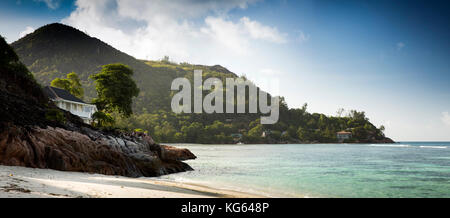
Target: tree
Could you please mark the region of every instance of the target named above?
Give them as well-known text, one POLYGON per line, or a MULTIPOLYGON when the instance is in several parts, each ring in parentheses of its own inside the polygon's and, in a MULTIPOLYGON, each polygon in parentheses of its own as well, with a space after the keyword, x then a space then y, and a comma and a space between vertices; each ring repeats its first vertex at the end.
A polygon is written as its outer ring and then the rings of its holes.
POLYGON ((272 132, 268 135, 273 139, 278 140, 280 140, 282 135, 281 131, 275 130, 274 131, 270 131, 272 132))
POLYGON ((385 126, 383 125, 381 125, 378 130, 378 136, 380 137, 384 137, 385 135, 384 136, 385 126))
POLYGON ((340 117, 342 117, 343 113, 344 115, 345 109, 343 108, 339 108, 337 112, 337 116, 340 117))
POLYGON ((114 125, 115 121, 113 117, 110 114, 102 112, 103 111, 96 111, 92 116, 93 121, 93 125, 97 126, 98 127, 103 127, 110 126, 114 125))
POLYGON ((133 97, 137 97, 139 93, 136 83, 132 80, 133 71, 128 66, 121 64, 111 64, 107 65, 104 65, 100 73, 89 76, 95 81, 96 85, 96 89, 98 97, 93 100, 99 110, 103 110, 107 112, 116 112, 120 113, 123 117, 129 117, 132 113, 132 101, 133 97))
POLYGON ((160 125, 157 125, 155 128, 154 132, 154 136, 158 141, 163 142, 175 142, 175 134, 177 133, 176 130, 169 122, 165 121, 160 125))
POLYGON ((12 63, 10 62, 15 62, 19 61, 19 57, 17 55, 11 47, 5 40, 1 35, 0 37, 0 51, 3 51, 1 52, 0 53, 0 66, 2 66, 12 63))
POLYGON ((321 114, 319 119, 318 122, 318 127, 322 129, 326 127, 327 123, 326 124, 326 119, 327 119, 325 115, 321 114))
POLYGON ((181 130, 183 132, 186 142, 193 143, 197 142, 201 137, 204 129, 203 124, 202 124, 198 122, 193 122, 191 125, 182 127, 181 130))
POLYGON ((69 80, 66 79, 56 78, 51 82, 51 86, 54 87, 60 88, 66 90, 70 92, 70 85, 71 85, 69 80))
POLYGON ((317 137, 316 132, 310 129, 299 127, 297 131, 298 137, 302 142, 311 142, 317 139, 317 137))
POLYGON ((249 130, 248 134, 251 138, 252 137, 258 138, 262 136, 263 130, 263 126, 261 124, 257 124, 256 126, 249 130))
POLYGON ((359 140, 363 140, 367 139, 368 135, 368 133, 366 129, 363 128, 365 127, 359 126, 357 127, 352 129, 352 137, 359 140))
POLYGON ((84 95, 84 91, 80 82, 78 75, 74 72, 67 74, 66 78, 58 78, 54 79, 51 83, 51 86, 63 89, 68 91, 75 96, 81 99, 83 99, 84 95))
POLYGON ((309 104, 305 103, 304 104, 301 109, 302 112, 305 113, 306 113, 308 105, 309 104))
POLYGON ((161 61, 161 62, 166 63, 170 63, 170 61, 168 60, 170 60, 169 56, 164 56, 162 60, 161 61))
POLYGON ((259 118, 254 121, 250 122, 249 127, 251 129, 255 127, 261 123, 260 120, 260 118, 259 118))
POLYGON ((357 121, 366 121, 368 120, 365 115, 365 112, 363 111, 359 112, 355 110, 351 110, 349 114, 349 117, 354 120, 357 121))
POLYGON ((292 138, 298 138, 297 132, 297 128, 295 126, 291 125, 287 130, 287 135, 292 138))

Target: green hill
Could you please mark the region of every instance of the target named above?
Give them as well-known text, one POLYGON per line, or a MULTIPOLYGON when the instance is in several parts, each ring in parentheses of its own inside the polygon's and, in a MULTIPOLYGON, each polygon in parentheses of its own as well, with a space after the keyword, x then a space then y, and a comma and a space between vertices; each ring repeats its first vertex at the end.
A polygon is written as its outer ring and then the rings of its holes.
POLYGON ((216 76, 225 76, 236 77, 235 74, 220 66, 202 66, 186 65, 178 66, 163 62, 147 62, 137 59, 118 50, 96 38, 91 37, 84 33, 72 27, 58 23, 54 23, 42 27, 34 32, 15 42, 11 45, 19 56, 21 60, 34 75, 37 81, 43 85, 49 85, 54 78, 60 77, 64 77, 71 72, 75 72, 79 75, 85 90, 85 99, 88 101, 95 97, 95 91, 93 85, 93 81, 89 79, 90 75, 100 72, 101 66, 113 63, 122 63, 131 67, 134 71, 134 78, 141 91, 140 95, 135 101, 134 110, 138 113, 145 111, 170 110, 170 86, 173 79, 179 77, 184 77, 189 71, 192 72, 194 67, 203 69, 207 73, 212 73, 216 76))
POLYGON ((96 96, 93 83, 88 77, 100 71, 102 65, 114 63, 122 63, 131 67, 135 72, 133 78, 141 91, 138 97, 134 100, 133 107, 134 115, 128 119, 119 119, 117 125, 123 128, 134 129, 138 128, 149 132, 157 141, 170 142, 232 143, 238 141, 249 143, 311 142, 336 142, 336 132, 344 130, 353 131, 353 142, 382 142, 386 140, 382 131, 369 122, 364 113, 354 111, 346 117, 332 117, 321 114, 307 112, 305 107, 301 109, 289 109, 283 101, 280 110, 280 121, 275 125, 260 125, 258 119, 261 115, 255 114, 175 114, 171 112, 170 104, 172 93, 170 89, 172 80, 180 76, 192 79, 193 69, 202 69, 204 78, 213 77, 224 79, 228 77, 237 78, 236 74, 219 65, 212 66, 196 65, 185 63, 178 64, 172 63, 167 60, 159 61, 150 61, 138 60, 74 28, 57 23, 44 26, 12 44, 21 61, 26 65, 40 84, 49 85, 52 80, 58 77, 63 77, 73 71, 79 75, 85 90, 85 100, 89 101, 96 96), (238 134, 242 134, 242 138, 237 138, 238 134), (267 134, 262 138, 263 132, 267 134))

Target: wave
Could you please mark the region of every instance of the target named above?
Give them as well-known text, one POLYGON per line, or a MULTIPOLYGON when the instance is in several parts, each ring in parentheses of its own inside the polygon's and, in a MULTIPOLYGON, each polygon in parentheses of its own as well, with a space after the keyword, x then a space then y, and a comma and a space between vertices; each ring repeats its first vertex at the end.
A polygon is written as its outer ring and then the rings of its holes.
POLYGON ((446 149, 449 147, 447 146, 420 146, 405 144, 372 144, 367 146, 374 147, 391 147, 408 148, 424 148, 441 149, 446 149))
POLYGON ((428 148, 441 149, 445 149, 449 147, 446 146, 418 146, 421 148, 428 148))
POLYGON ((399 144, 372 144, 367 146, 374 147, 412 147, 411 145, 399 144))

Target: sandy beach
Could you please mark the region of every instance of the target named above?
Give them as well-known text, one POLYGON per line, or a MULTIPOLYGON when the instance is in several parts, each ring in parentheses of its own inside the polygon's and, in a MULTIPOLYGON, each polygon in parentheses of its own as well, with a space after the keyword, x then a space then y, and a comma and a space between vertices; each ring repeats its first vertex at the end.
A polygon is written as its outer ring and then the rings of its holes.
POLYGON ((106 176, 106 175, 59 171, 47 169, 39 169, 20 167, 0 166, 0 198, 225 198, 254 198, 263 197, 252 194, 217 189, 200 185, 174 182, 165 181, 149 178, 130 178, 118 176, 106 176))

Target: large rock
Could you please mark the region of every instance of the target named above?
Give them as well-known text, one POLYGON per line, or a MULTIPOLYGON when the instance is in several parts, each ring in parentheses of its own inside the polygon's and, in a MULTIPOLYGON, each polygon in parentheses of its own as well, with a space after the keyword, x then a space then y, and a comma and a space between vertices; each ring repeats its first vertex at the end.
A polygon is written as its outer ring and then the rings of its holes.
POLYGON ((161 155, 160 155, 162 160, 171 161, 183 161, 191 159, 196 159, 196 156, 187 149, 182 149, 171 146, 163 145, 161 145, 161 155))
POLYGON ((120 135, 115 136, 104 134, 90 130, 90 133, 97 133, 95 136, 87 134, 83 131, 72 131, 57 127, 39 128, 41 127, 25 128, 10 124, 7 129, 0 133, 0 164, 6 165, 21 166, 39 168, 49 168, 59 170, 98 173, 110 175, 120 175, 133 177, 146 176, 156 176, 189 170, 193 170, 186 164, 181 162, 182 160, 195 159, 195 155, 186 149, 180 149, 168 146, 162 146, 154 143, 149 136, 139 136, 131 134, 126 136, 120 135))

